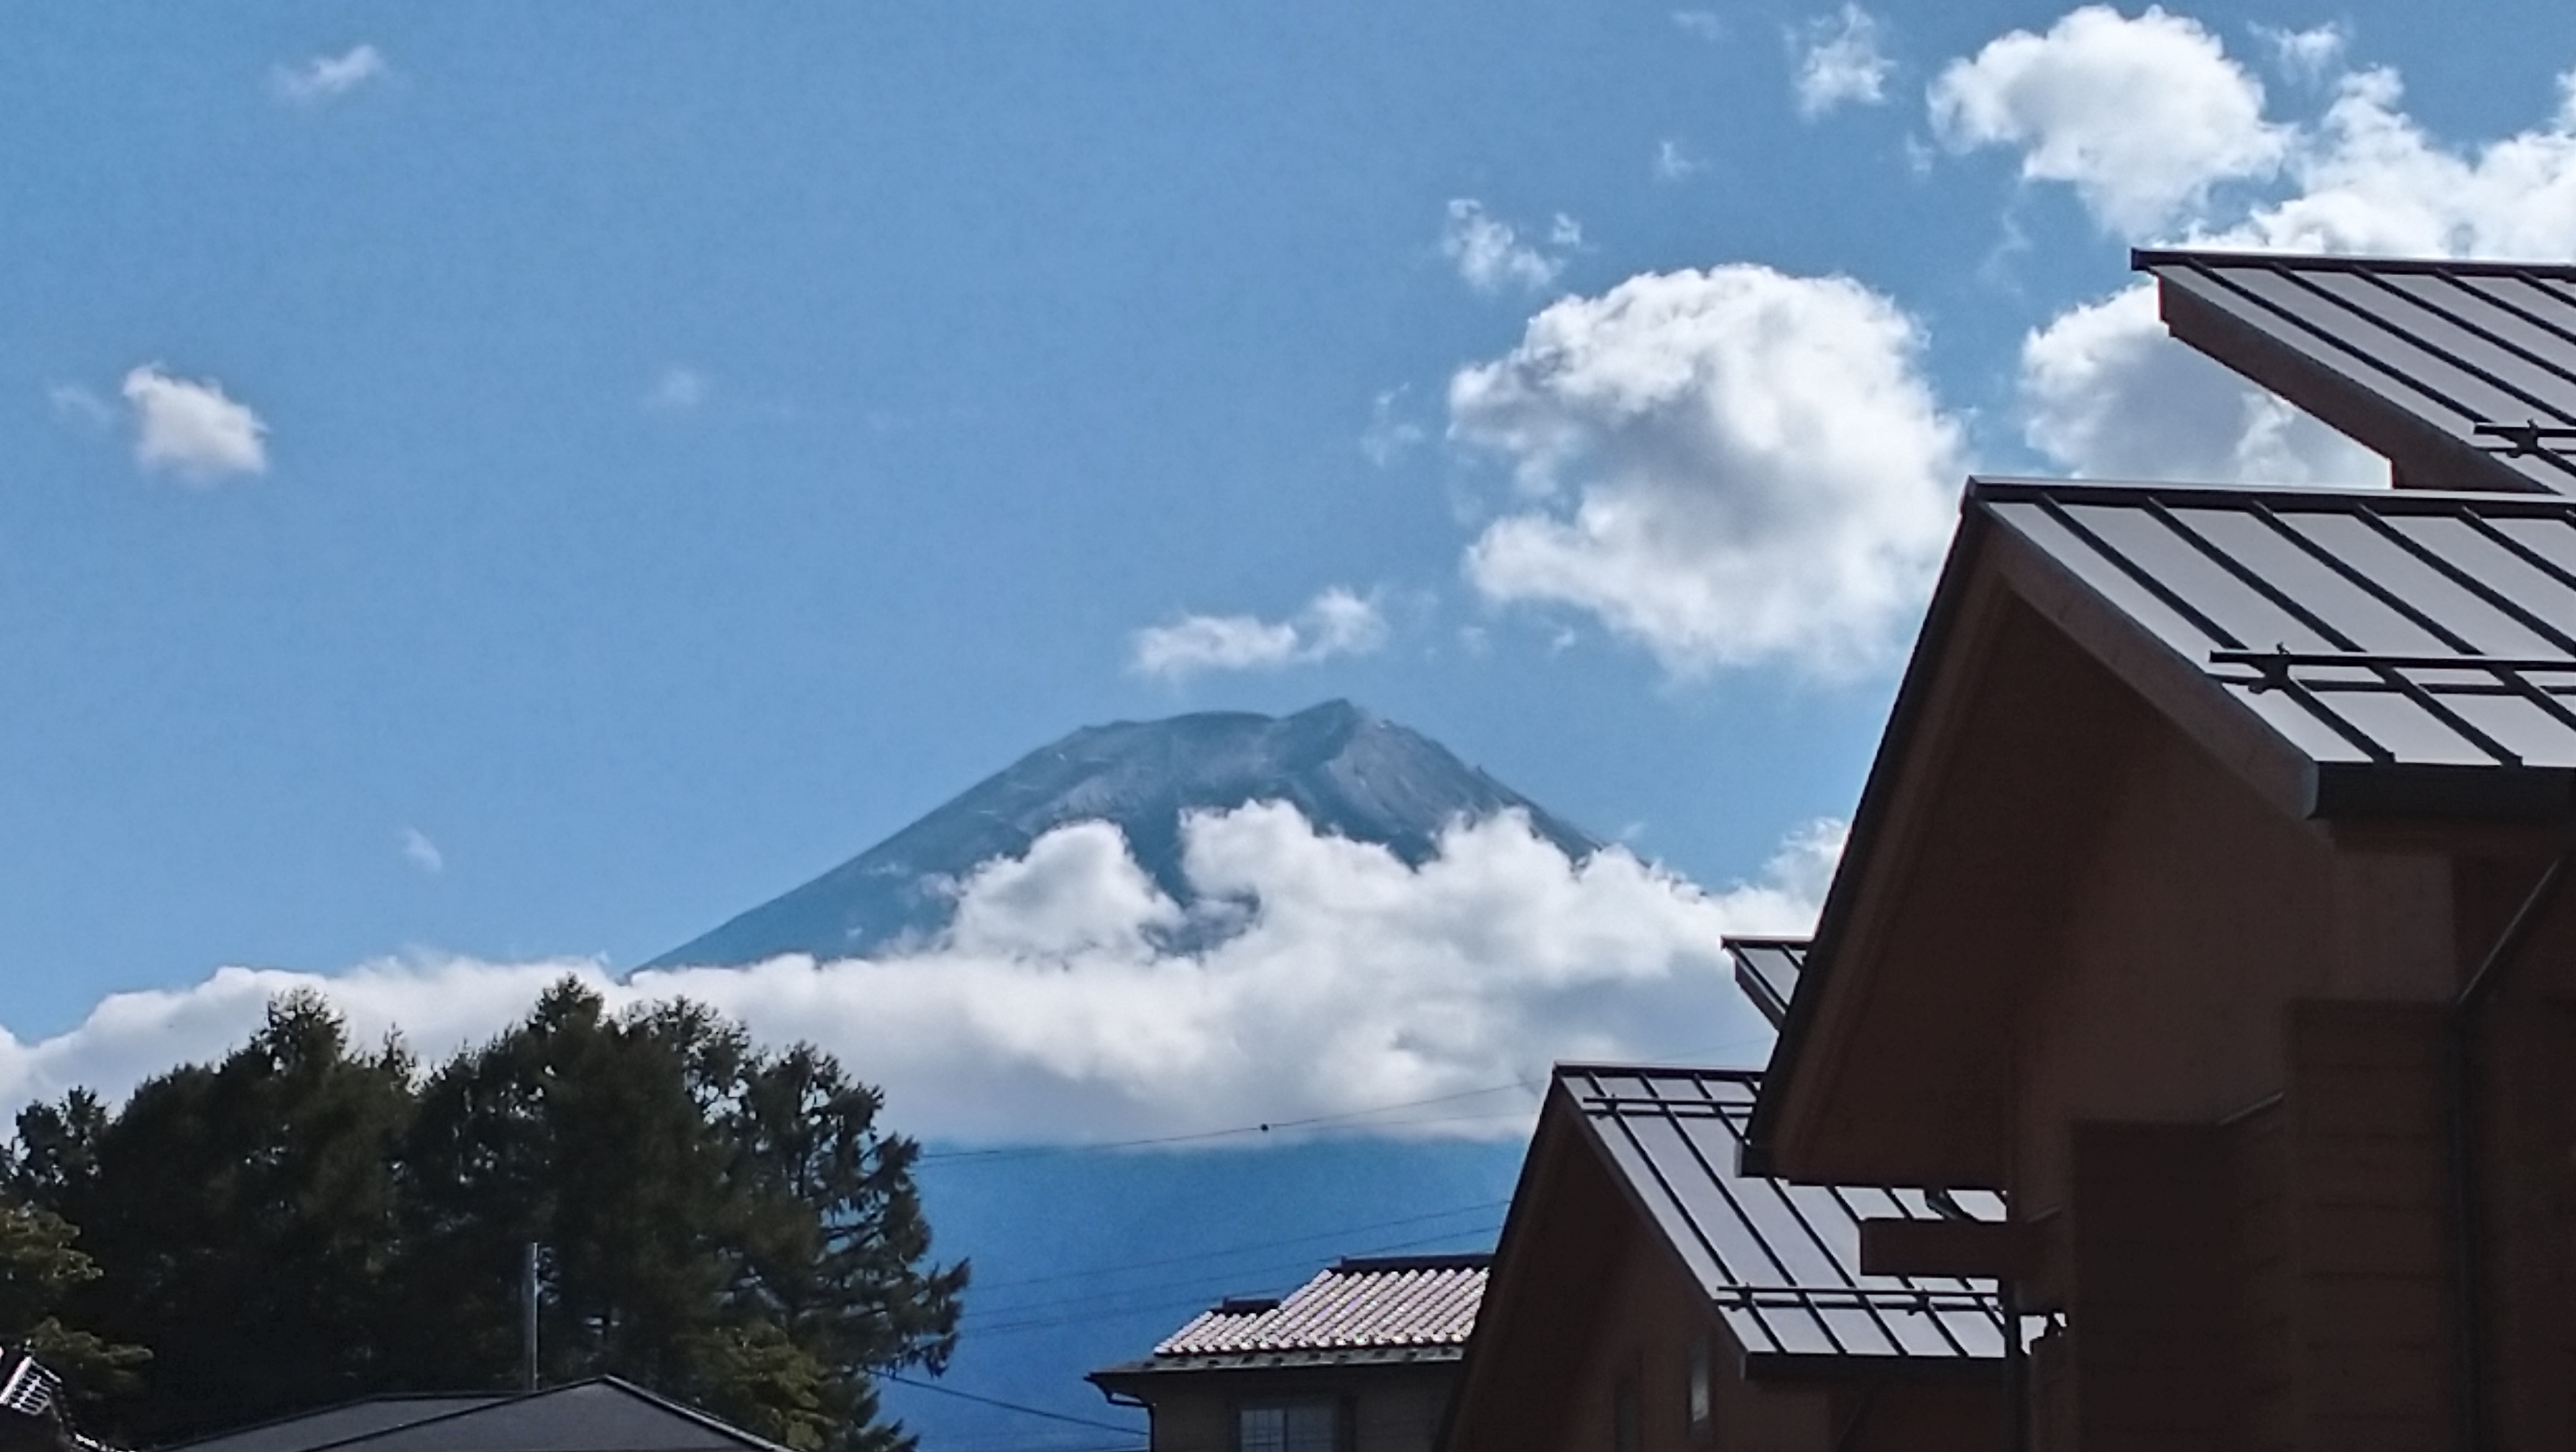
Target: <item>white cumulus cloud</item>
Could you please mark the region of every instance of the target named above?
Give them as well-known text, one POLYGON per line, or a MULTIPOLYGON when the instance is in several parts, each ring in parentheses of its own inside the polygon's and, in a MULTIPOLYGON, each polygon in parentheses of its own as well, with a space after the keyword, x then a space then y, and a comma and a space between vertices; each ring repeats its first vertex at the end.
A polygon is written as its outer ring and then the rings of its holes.
POLYGON ((1511 353, 1457 372, 1450 385, 1451 436, 1510 463, 1520 499, 1469 546, 1465 573, 1488 600, 1555 603, 1589 612, 1681 674, 1718 666, 1783 660, 1816 675, 1835 675, 1880 660, 1923 595, 1949 533, 1963 460, 1959 427, 1938 405, 1918 365, 1922 338, 1914 322, 1887 299, 1848 279, 1796 277, 1752 264, 1633 277, 1598 297, 1566 298, 1539 312, 1511 353))
POLYGON ((1371 653, 1384 645, 1389 629, 1375 601, 1338 586, 1325 589, 1292 618, 1270 622, 1251 615, 1188 615, 1170 623, 1141 629, 1131 639, 1130 668, 1138 674, 1174 680, 1207 671, 1262 669, 1311 663, 1337 656, 1371 653))
MULTIPOLYGON (((2180 242, 2231 249, 2320 253, 2576 259, 2576 75, 2563 79, 2560 106, 2533 126, 2482 142, 2451 146, 2433 138, 2402 109, 2403 89, 2395 72, 2374 67, 2336 77, 2326 109, 2313 123, 2275 128, 2287 140, 2277 186, 2222 210, 2204 197, 2173 223, 2180 242)), ((2155 313, 2152 285, 2137 282, 2111 297, 2071 308, 2030 333, 2021 352, 2021 389, 2028 441, 2074 472, 2096 476, 2175 477, 2231 482, 2384 484, 2385 461, 2170 339, 2155 313)), ((2332 54, 2321 42, 2310 42, 2309 53, 2332 54)))
POLYGON ((271 86, 281 99, 306 105, 336 98, 386 74, 389 66, 376 46, 363 43, 338 56, 315 56, 295 66, 279 65, 271 70, 271 86))
MULTIPOLYGON (((1384 849, 1319 834, 1291 807, 1260 804, 1187 822, 1183 870, 1229 930, 1185 950, 1162 945, 1187 912, 1160 893, 1104 825, 1060 828, 1017 861, 990 864, 963 883, 957 927, 938 941, 887 957, 823 962, 792 956, 745 969, 679 969, 615 981, 594 961, 495 963, 445 957, 376 962, 333 975, 229 967, 188 988, 111 996, 74 1030, 31 1044, 0 1036, 0 1095, 17 1102, 87 1084, 114 1098, 153 1071, 218 1054, 252 1030, 271 995, 304 987, 329 997, 364 1042, 394 1030, 429 1057, 487 1037, 524 1013, 547 982, 571 972, 620 1005, 684 995, 731 1013, 767 1042, 813 1040, 889 1091, 890 1121, 913 1134, 986 1143, 1110 1139, 1357 1111, 1534 1078, 1554 1058, 1691 1056, 1757 1062, 1767 1036, 1733 991, 1718 940, 1726 933, 1804 931, 1841 836, 1832 823, 1801 831, 1757 882, 1707 893, 1613 848, 1577 865, 1511 815, 1450 829, 1434 859, 1410 868, 1384 849)), ((1525 1120, 1442 1123, 1428 1132, 1517 1135, 1525 1120)))
POLYGON ((2287 155, 2290 136, 2265 118, 2263 86, 2199 23, 2152 6, 2133 19, 2104 6, 2087 6, 2068 13, 2043 34, 2017 30, 1990 42, 1973 57, 1953 62, 1935 81, 1928 96, 1936 134, 1954 151, 2001 146, 2019 150, 2023 178, 2071 184, 2102 223, 2126 235, 2144 235, 2198 206, 2221 181, 2272 176, 2287 155))
POLYGON ((2029 442, 2080 477, 2244 483, 2365 485, 2386 480, 2386 463, 2344 436, 2170 337, 2156 314, 2155 286, 2140 282, 2102 301, 2071 309, 2030 334, 2022 348, 2020 380, 2029 442))
POLYGON ((1801 115, 1813 120, 1845 104, 1880 105, 1894 64, 1881 50, 1879 20, 1856 4, 1846 3, 1837 13, 1812 20, 1793 37, 1799 50, 1794 90, 1801 115))
POLYGON ((145 365, 127 373, 120 391, 133 410, 137 431, 135 450, 138 463, 147 470, 166 470, 189 483, 210 484, 226 475, 265 472, 267 425, 248 407, 229 398, 214 380, 189 380, 169 374, 156 365, 145 365))
POLYGON ((1479 201, 1460 197, 1449 202, 1440 247, 1465 283, 1481 292, 1499 292, 1510 286, 1535 291, 1550 285, 1562 270, 1565 252, 1582 244, 1580 223, 1561 213, 1555 217, 1543 241, 1528 240, 1517 228, 1489 214, 1479 201))

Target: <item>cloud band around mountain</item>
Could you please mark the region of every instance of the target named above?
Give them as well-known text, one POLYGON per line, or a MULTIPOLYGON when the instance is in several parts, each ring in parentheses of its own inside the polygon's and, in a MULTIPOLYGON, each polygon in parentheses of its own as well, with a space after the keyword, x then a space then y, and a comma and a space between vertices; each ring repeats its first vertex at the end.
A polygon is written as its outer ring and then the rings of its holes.
MULTIPOLYGON (((621 983, 593 959, 502 963, 429 956, 371 962, 335 975, 228 966, 193 986, 108 997, 74 1030, 32 1044, 0 1037, 0 1093, 17 1103, 85 1084, 112 1098, 179 1062, 213 1058, 248 1034, 274 994, 311 988, 334 1002, 363 1042, 394 1032, 430 1059, 501 1031, 556 977, 576 975, 620 1005, 686 995, 734 1015, 765 1041, 814 1040, 889 1093, 891 1122, 907 1133, 950 1141, 1040 1143, 1110 1140, 1367 1110, 1532 1078, 1554 1059, 1616 1056, 1757 1059, 1767 1035, 1731 988, 1719 941, 1725 933, 1799 931, 1810 921, 1841 841, 1837 824, 1820 824, 1792 838, 1758 881, 1711 894, 1614 848, 1574 863, 1513 813, 1449 829, 1435 858, 1410 868, 1384 848, 1320 834, 1290 806, 1260 804, 1188 819, 1184 869, 1203 901, 1185 911, 1151 883, 1110 824, 1082 822, 1045 835, 1023 857, 988 863, 960 885, 956 923, 934 943, 841 962, 790 956, 749 967, 644 971, 621 983), (1217 933, 1174 935, 1190 915, 1216 918, 1217 933)), ((1526 1130, 1521 1118, 1485 1116, 1423 1125, 1414 1132, 1506 1136, 1526 1130)))

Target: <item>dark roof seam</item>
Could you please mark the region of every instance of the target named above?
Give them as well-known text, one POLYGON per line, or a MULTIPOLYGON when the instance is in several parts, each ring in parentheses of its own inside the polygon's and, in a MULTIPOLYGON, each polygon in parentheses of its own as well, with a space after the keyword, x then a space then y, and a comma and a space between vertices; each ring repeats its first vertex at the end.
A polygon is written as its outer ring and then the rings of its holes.
POLYGON ((2308 556, 2453 649, 2478 654, 2471 642, 2348 562, 2301 532, 2290 528, 2263 500, 2249 502, 2249 511, 2308 556))
MULTIPOLYGON (((2570 654, 2572 664, 2576 664, 2576 638, 2393 526, 2366 504, 2355 509, 2356 515, 2379 534, 2463 590, 2570 654)), ((2472 653, 2486 654, 2470 646, 2472 653)))
POLYGON ((2344 354, 2380 378, 2413 391, 2459 418, 2472 424, 2482 420, 2484 414, 2419 377, 2392 368, 2358 346, 2322 328, 2204 264, 2190 262, 2190 268, 2220 288, 2332 350, 2344 354))
POLYGON ((2451 515, 2533 568, 2547 575, 2563 587, 2576 591, 2576 574, 2552 561, 2527 545, 2504 532, 2474 510, 2464 505, 2454 507, 2451 515))
POLYGON ((2360 652, 2361 646, 2353 638, 2226 551, 2218 547, 2159 500, 2150 500, 2145 507, 2147 513, 2213 564, 2283 612, 2341 650, 2360 652))
MULTIPOLYGON (((1618 1128, 1620 1135, 1646 1169, 1656 1186, 1731 1287, 1744 1284, 1743 1278, 1727 1261, 1706 1230, 1688 1210, 1687 1206, 1652 1154, 1647 1151, 1623 1115, 1614 1110, 1606 1115, 1618 1128)), ((1787 1343, 1758 1308, 1747 1308, 1755 1323, 1776 1349, 1786 1351, 1787 1343)), ((1774 1268, 1785 1278, 1789 1273, 1757 1233, 1750 1237, 1773 1262, 1774 1268)), ((1593 1117, 1587 1114, 1586 1121, 1591 1122, 1593 1117)))
MULTIPOLYGON (((2330 300, 2358 318, 2405 338, 2408 342, 2498 389, 2556 416, 2561 423, 2576 423, 2576 415, 2480 364, 2437 343, 2422 334, 2371 314, 2285 269, 2282 274, 2319 297, 2330 300)), ((2365 269, 2354 274, 2369 285, 2436 316, 2498 348, 2565 379, 2564 371, 2468 318, 2456 315, 2397 289, 2381 277, 2365 269)), ((2554 454, 2542 454, 2563 469, 2576 471, 2576 467, 2554 454)))
POLYGON ((2041 511, 2202 633, 2223 648, 2248 649, 2245 643, 2173 590, 2072 515, 2056 499, 2042 495, 2036 501, 2041 511))
MULTIPOLYGON (((2451 289, 2504 312, 2537 329, 2555 335, 2572 346, 2576 346, 2576 332, 2510 298, 2472 286, 2460 274, 2445 271, 2428 274, 2451 289)), ((2576 375, 2513 344, 2505 344, 2522 352, 2533 361, 2576 382, 2576 375)), ((2556 295, 2536 278, 2525 277, 2517 279, 2536 289, 2556 295)))

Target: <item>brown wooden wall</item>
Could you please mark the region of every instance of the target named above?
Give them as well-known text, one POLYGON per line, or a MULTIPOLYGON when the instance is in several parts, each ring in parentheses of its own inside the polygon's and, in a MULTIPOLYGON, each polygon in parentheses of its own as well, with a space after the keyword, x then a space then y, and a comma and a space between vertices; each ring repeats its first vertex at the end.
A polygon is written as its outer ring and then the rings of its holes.
POLYGON ((1330 1397, 1344 1402, 1351 1440, 1346 1452, 1431 1452, 1455 1380, 1456 1363, 1420 1367, 1286 1368, 1268 1371, 1159 1374, 1139 1394, 1151 1402, 1151 1452, 1234 1452, 1235 1409, 1246 1402, 1330 1397))

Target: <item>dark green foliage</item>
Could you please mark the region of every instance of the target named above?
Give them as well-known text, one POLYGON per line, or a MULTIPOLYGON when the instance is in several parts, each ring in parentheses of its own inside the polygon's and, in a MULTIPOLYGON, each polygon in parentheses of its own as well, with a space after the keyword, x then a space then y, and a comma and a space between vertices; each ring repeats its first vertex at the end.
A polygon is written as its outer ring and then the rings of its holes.
POLYGON ((111 1342, 93 1332, 66 1327, 58 1315, 72 1290, 100 1276, 93 1260, 74 1245, 76 1231, 57 1214, 0 1194, 0 1342, 23 1347, 89 1397, 135 1388, 134 1370, 150 1359, 147 1349, 111 1342))
POLYGON ((68 1292, 85 1323, 153 1347, 142 1391, 106 1408, 116 1431, 157 1441, 383 1391, 505 1388, 519 1381, 524 1247, 541 1245, 541 1371, 548 1382, 612 1372, 700 1406, 792 1447, 830 1452, 904 1448, 901 1430, 877 1425, 871 1372, 946 1363, 966 1269, 928 1264, 929 1234, 909 1177, 915 1146, 875 1127, 881 1098, 811 1047, 764 1053, 723 1017, 685 1002, 612 1016, 595 993, 567 979, 511 1031, 422 1075, 398 1047, 353 1053, 340 1022, 318 999, 281 999, 257 1036, 217 1065, 185 1067, 148 1082, 113 1116, 83 1094, 25 1110, 7 1167, 10 1189, 81 1226, 103 1275, 68 1292))

